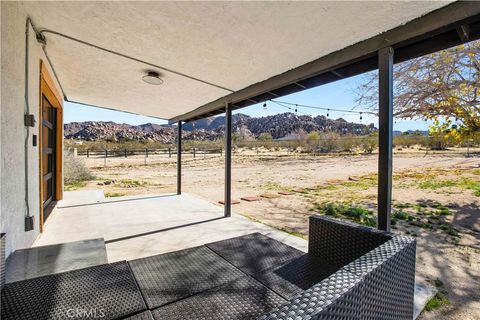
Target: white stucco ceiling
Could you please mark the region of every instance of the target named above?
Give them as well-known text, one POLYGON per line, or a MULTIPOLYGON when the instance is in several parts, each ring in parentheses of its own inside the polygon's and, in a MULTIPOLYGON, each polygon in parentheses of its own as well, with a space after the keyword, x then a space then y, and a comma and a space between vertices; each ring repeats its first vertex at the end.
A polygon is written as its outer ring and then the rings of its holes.
MULTIPOLYGON (((398 26, 449 3, 444 1, 400 2, 380 2, 25 2, 24 6, 38 28, 54 30, 114 51, 186 74, 236 91, 398 26)), ((160 86, 147 85, 140 79, 146 70, 155 69, 137 62, 92 48, 52 34, 46 34, 48 52, 69 100, 169 119, 187 112, 226 95, 231 92, 160 70, 165 83, 160 86)))

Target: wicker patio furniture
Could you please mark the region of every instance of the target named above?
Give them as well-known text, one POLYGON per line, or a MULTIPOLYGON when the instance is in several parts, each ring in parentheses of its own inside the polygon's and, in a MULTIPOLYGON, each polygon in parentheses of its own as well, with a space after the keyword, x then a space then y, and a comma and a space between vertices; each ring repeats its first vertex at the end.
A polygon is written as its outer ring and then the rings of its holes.
POLYGON ((352 319, 412 319, 415 265, 415 239, 400 236, 321 216, 311 216, 310 222, 308 254, 261 234, 257 233, 207 244, 202 246, 127 262, 119 262, 25 280, 6 284, 2 290, 1 305, 1 319, 13 319, 118 319, 142 320, 179 319, 352 319))

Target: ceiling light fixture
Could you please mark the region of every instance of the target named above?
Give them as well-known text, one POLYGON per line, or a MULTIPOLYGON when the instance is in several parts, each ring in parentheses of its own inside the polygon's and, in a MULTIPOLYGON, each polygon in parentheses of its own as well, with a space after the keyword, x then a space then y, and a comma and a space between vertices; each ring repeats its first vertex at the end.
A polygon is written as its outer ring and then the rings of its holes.
POLYGON ((163 84, 164 81, 161 79, 159 73, 154 71, 148 71, 148 74, 143 76, 142 79, 145 82, 152 85, 159 85, 163 84))

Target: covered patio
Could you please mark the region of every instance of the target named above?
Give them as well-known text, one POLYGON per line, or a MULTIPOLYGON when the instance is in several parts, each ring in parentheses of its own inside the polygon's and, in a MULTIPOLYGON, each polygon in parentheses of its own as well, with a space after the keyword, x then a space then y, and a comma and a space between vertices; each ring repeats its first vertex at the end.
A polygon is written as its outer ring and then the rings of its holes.
MULTIPOLYGON (((8 246, 8 254, 13 258, 18 247, 18 229, 34 240, 32 252, 45 246, 100 239, 105 245, 107 261, 84 260, 85 265, 72 267, 56 256, 40 268, 44 273, 35 275, 37 256, 26 258, 25 280, 15 279, 2 288, 2 319, 142 319, 412 319, 414 315, 415 263, 415 239, 390 233, 392 181, 393 94, 393 64, 480 38, 480 5, 474 2, 296 3, 138 3, 134 2, 48 3, 26 2, 6 6, 10 25, 25 26, 25 96, 25 125, 40 135, 40 148, 34 187, 29 187, 30 138, 28 129, 25 141, 25 215, 8 221, 2 246, 12 233, 17 242, 8 246), (378 230, 320 216, 310 216, 308 241, 271 228, 232 213, 232 111, 376 69, 379 73, 378 92, 379 130, 378 189, 378 230), (61 101, 66 101, 166 119, 177 128, 177 193, 171 194, 106 200, 94 194, 62 194, 62 129, 53 132, 54 125, 62 124, 61 101), (182 192, 182 123, 224 113, 225 117, 224 207, 220 207, 182 192), (28 103, 36 98, 40 103, 39 119, 41 129, 37 129, 28 103), (39 79, 40 97, 29 98, 32 79, 39 79), (29 206, 31 188, 36 188, 35 206, 29 206), (41 140, 51 133, 58 141, 41 140), (29 74, 33 64, 39 74, 29 74), (59 100, 55 106, 48 99, 59 100)), ((4 186, 2 178, 2 190, 16 185, 16 177, 12 175, 4 186)), ((20 210, 12 205, 5 208, 12 212, 20 210)))
MULTIPOLYGON (((390 232, 392 188, 393 100, 393 64, 408 60, 480 38, 480 8, 477 2, 445 2, 375 3, 232 3, 220 6, 202 3, 155 3, 151 5, 128 3, 122 5, 111 2, 81 4, 23 3, 27 16, 25 29, 27 50, 33 36, 41 47, 47 61, 41 63, 41 72, 51 73, 46 82, 59 90, 51 90, 59 100, 164 119, 177 128, 176 144, 177 162, 177 194, 182 195, 182 125, 195 120, 225 113, 224 134, 224 217, 231 217, 232 187, 232 114, 235 110, 378 69, 378 228, 390 232), (109 22, 102 32, 96 32, 98 23, 109 22), (237 39, 238 45, 227 46, 230 39, 237 39), (283 42, 285 33, 289 35, 289 45, 283 42), (329 30, 316 34, 310 30, 329 30), (182 21, 191 21, 193 28, 182 21), (357 17, 361 10, 365 16, 357 17), (156 16, 154 8, 162 15, 156 16), (163 43, 151 40, 162 39, 163 43)), ((52 201, 62 200, 61 162, 56 164, 56 186, 52 201)), ((46 219, 44 204, 40 209, 40 220, 46 219)), ((46 194, 42 183, 39 193, 46 194)), ((57 160, 62 158, 57 146, 57 160)), ((26 68, 30 64, 27 51, 26 68)))

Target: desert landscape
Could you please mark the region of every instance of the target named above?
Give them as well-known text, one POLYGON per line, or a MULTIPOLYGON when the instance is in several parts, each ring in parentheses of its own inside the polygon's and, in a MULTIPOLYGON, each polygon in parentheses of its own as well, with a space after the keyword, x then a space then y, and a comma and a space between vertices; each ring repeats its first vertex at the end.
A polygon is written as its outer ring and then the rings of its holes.
MULTIPOLYGON (((392 231, 413 236, 417 238, 417 283, 426 283, 437 288, 439 293, 427 305, 427 310, 421 315, 421 319, 480 319, 480 192, 480 161, 478 157, 467 157, 464 150, 459 149, 440 152, 412 150, 396 150, 394 154, 392 231)), ((372 226, 376 224, 377 154, 350 154, 318 155, 281 150, 236 148, 233 155, 232 184, 232 197, 240 203, 233 205, 233 212, 304 238, 308 233, 307 217, 312 214, 324 214, 372 226), (252 197, 254 201, 240 200, 246 197, 252 197)), ((101 189, 107 197, 117 197, 127 195, 168 193, 176 191, 176 156, 150 154, 149 156, 109 157, 80 157, 94 176, 88 181, 65 186, 67 190, 101 189)), ((220 206, 219 201, 223 200, 223 157, 218 154, 200 154, 193 158, 193 154, 184 154, 183 159, 182 190, 205 199, 220 206)))

